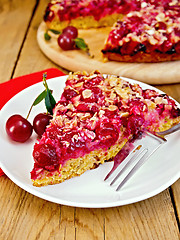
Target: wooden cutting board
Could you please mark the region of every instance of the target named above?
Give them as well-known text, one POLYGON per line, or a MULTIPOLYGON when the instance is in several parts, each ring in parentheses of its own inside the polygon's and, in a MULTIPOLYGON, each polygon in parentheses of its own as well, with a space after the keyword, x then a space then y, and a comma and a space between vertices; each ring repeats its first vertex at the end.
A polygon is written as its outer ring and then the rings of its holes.
POLYGON ((46 30, 46 26, 44 22, 42 22, 39 27, 37 33, 37 40, 40 48, 45 55, 51 60, 58 65, 72 72, 77 71, 84 71, 91 72, 94 70, 98 70, 102 73, 109 74, 113 74, 130 78, 134 79, 150 84, 165 84, 176 83, 180 82, 180 61, 176 61, 159 63, 128 63, 118 62, 112 61, 104 62, 101 52, 104 42, 111 28, 104 28, 84 30, 79 30, 79 37, 83 38, 89 46, 91 55, 94 55, 94 58, 89 57, 85 52, 81 50, 77 50, 65 51, 61 50, 57 43, 57 36, 53 35, 50 41, 46 41, 44 38, 44 34, 46 30))

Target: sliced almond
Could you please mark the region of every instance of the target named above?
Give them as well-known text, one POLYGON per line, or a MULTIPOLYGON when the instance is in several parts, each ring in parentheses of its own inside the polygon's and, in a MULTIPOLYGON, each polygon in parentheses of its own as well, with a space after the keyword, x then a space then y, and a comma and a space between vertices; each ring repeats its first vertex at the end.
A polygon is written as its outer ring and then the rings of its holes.
POLYGON ((85 89, 82 93, 83 98, 86 99, 84 98, 88 98, 92 95, 92 91, 89 89, 85 89))

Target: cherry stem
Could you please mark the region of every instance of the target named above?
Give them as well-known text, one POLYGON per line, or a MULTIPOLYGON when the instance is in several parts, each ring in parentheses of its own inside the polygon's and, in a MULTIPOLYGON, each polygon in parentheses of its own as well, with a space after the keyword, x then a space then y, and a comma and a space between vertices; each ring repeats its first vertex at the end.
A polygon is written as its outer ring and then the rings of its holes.
POLYGON ((30 108, 26 118, 27 121, 28 119, 30 114, 34 104, 34 101, 30 108))
POLYGON ((94 55, 91 55, 90 51, 89 53, 89 48, 88 50, 86 50, 87 55, 91 58, 94 58, 94 55))
MULTIPOLYGON (((43 73, 43 84, 47 91, 48 87, 47 82, 46 83, 47 73, 43 73)), ((28 120, 30 114, 35 102, 37 98, 36 98, 34 102, 32 104, 27 115, 26 120, 28 120)), ((47 113, 48 115, 48 110, 47 113)))
POLYGON ((43 84, 47 91, 48 87, 47 82, 46 83, 47 73, 43 73, 43 84))

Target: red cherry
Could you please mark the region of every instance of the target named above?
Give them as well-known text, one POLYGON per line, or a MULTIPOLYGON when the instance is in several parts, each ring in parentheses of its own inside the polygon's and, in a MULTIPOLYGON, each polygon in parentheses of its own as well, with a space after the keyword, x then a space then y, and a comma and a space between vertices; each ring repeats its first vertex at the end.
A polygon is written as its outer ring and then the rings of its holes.
POLYGON ((96 129, 96 134, 101 141, 103 143, 107 145, 105 146, 109 146, 111 144, 115 143, 117 140, 119 136, 119 134, 116 128, 113 124, 109 123, 103 123, 102 126, 96 129))
POLYGON ((166 30, 167 29, 167 25, 163 22, 158 22, 157 24, 156 22, 155 29, 157 30, 161 29, 166 30))
POLYGON ((62 33, 67 35, 68 33, 69 37, 70 35, 72 39, 73 39, 77 38, 78 34, 78 31, 76 27, 72 26, 67 26, 69 27, 64 28, 62 32, 62 33))
POLYGON ((39 166, 45 168, 49 170, 54 170, 58 165, 57 157, 55 148, 52 145, 48 144, 38 144, 36 143, 34 147, 33 156, 35 161, 38 165, 39 166))
POLYGON ((131 115, 128 119, 127 125, 127 129, 129 133, 129 134, 138 135, 139 131, 140 131, 142 126, 144 122, 144 118, 140 116, 136 115, 137 116, 131 115))
POLYGON ((6 125, 6 131, 8 135, 13 141, 20 142, 24 142, 28 140, 32 134, 33 129, 32 126, 28 120, 24 118, 20 115, 16 114, 17 115, 13 115, 7 120, 6 125))
POLYGON ((74 47, 75 43, 73 39, 72 40, 71 35, 67 34, 63 34, 63 33, 58 37, 57 42, 58 40, 58 44, 62 49, 62 50, 66 51, 68 50, 72 50, 74 47))
POLYGON ((65 89, 63 95, 67 100, 70 100, 74 97, 78 95, 77 92, 72 89, 68 88, 69 89, 65 89))
POLYGON ((167 40, 163 42, 158 48, 158 50, 164 53, 171 50, 172 48, 172 43, 169 41, 167 40))
POLYGON ((42 135, 44 132, 46 128, 46 127, 49 123, 52 118, 52 115, 44 113, 41 113, 39 114, 34 118, 33 123, 33 127, 36 133, 40 136, 42 136, 42 135))
POLYGON ((139 43, 135 41, 131 41, 126 43, 122 46, 121 50, 120 50, 122 55, 130 54, 134 54, 133 53, 138 47, 139 43))
POLYGON ((77 110, 83 112, 87 112, 89 109, 88 104, 84 103, 80 103, 77 107, 77 110))
POLYGON ((180 51, 180 42, 178 42, 175 47, 176 54, 177 52, 179 55, 180 51))

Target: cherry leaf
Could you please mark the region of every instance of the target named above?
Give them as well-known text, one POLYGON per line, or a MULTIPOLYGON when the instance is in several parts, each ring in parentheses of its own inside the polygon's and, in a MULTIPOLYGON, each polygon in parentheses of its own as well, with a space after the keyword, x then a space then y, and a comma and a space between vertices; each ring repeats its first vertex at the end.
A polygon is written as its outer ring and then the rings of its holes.
POLYGON ((35 106, 40 103, 44 98, 45 100, 46 94, 47 96, 47 91, 45 90, 40 94, 39 95, 35 100, 33 103, 33 106, 35 106))
POLYGON ((51 37, 48 33, 49 32, 45 32, 44 35, 45 40, 48 41, 52 38, 51 37))

